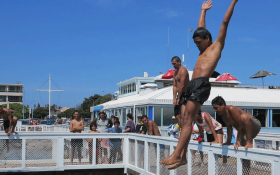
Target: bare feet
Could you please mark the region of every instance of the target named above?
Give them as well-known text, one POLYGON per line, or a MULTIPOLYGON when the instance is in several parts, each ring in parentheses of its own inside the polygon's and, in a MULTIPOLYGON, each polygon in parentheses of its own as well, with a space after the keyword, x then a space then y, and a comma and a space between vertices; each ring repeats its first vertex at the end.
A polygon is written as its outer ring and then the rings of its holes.
POLYGON ((237 142, 234 146, 234 149, 237 150, 239 149, 237 148, 242 146, 238 143, 237 142))
POLYGON ((176 157, 173 155, 172 155, 167 158, 161 161, 160 160, 160 164, 167 165, 171 165, 176 163, 180 163, 182 159, 181 158, 180 156, 176 157))
POLYGON ((10 133, 19 134, 17 132, 13 131, 10 133))
POLYGON ((176 163, 171 165, 171 166, 168 167, 169 170, 175 169, 183 165, 186 165, 187 163, 187 161, 183 161, 176 163))
POLYGON ((253 148, 253 145, 251 143, 247 143, 245 146, 245 149, 252 148, 253 148))
POLYGON ((105 164, 109 164, 109 161, 105 161, 105 164))

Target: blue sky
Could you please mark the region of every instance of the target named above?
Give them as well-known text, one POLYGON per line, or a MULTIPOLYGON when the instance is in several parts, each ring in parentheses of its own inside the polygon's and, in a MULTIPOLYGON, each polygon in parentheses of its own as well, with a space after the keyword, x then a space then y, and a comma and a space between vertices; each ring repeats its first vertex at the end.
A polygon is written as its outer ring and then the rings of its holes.
MULTIPOLYGON (((117 83, 137 76, 142 76, 144 71, 148 72, 149 76, 156 76, 161 72, 165 72, 172 67, 170 60, 175 55, 187 54, 188 29, 196 28, 201 7, 203 1, 199 0, 188 1, 184 0, 66 0, 0 0, 0 49, 1 67, 0 71, 1 79, 0 83, 15 83, 19 80, 24 86, 24 103, 30 105, 35 103, 48 104, 48 92, 36 92, 37 88, 48 89, 48 75, 52 73, 52 79, 58 85, 52 84, 53 89, 64 89, 62 93, 56 92, 52 93, 52 102, 61 106, 73 107, 82 102, 84 98, 96 94, 103 95, 109 93, 113 93, 118 90, 117 83), (167 55, 168 27, 169 29, 169 58, 167 55)), ((262 69, 275 73, 277 76, 269 76, 264 79, 266 85, 280 85, 280 58, 279 53, 280 43, 279 0, 257 1, 239 0, 230 23, 225 47, 222 53, 222 57, 216 69, 220 73, 229 72, 244 84, 251 84, 262 85, 261 79, 249 79, 249 77, 262 69)), ((212 34, 214 40, 217 36, 222 20, 231 0, 214 0, 212 9, 207 12, 206 27, 212 34)), ((186 68, 193 69, 199 52, 190 36, 189 56, 186 68)))

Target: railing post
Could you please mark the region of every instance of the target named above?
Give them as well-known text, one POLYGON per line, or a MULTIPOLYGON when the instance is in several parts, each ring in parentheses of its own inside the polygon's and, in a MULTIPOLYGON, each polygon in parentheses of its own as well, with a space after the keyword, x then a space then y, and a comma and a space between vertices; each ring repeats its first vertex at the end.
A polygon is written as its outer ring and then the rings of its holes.
MULTIPOLYGON (((135 151, 135 157, 134 155, 135 161, 134 160, 135 163, 135 167, 138 167, 138 158, 137 160, 138 156, 137 157, 138 150, 137 141, 135 138, 135 147, 134 145, 135 151)), ((141 161, 141 160, 140 159, 140 161, 141 161)))
MULTIPOLYGON (((170 145, 170 156, 174 151, 174 146, 170 145)), ((175 170, 170 170, 170 171, 169 175, 174 175, 175 170)))
MULTIPOLYGON (((237 155, 237 175, 242 175, 242 168, 243 170, 242 160, 239 155, 238 157, 237 155)), ((237 154, 238 154, 238 153, 237 152, 237 154)))
POLYGON ((280 171, 280 162, 276 160, 274 160, 273 164, 272 162, 271 173, 273 175, 278 175, 280 171))
POLYGON ((188 175, 191 175, 192 173, 192 152, 190 148, 190 146, 188 146, 187 150, 188 154, 186 155, 188 155, 187 160, 188 158, 188 166, 187 164, 188 168, 188 175))
POLYGON ((25 169, 26 167, 26 138, 22 138, 22 169, 25 169))
MULTIPOLYGON (((59 169, 63 168, 64 164, 64 138, 60 137, 57 139, 57 145, 56 143, 57 149, 57 166, 59 169)), ((55 144, 52 145, 55 146, 55 144)), ((54 154, 51 155, 54 156, 54 154)))
POLYGON ((124 171, 125 175, 127 172, 127 168, 129 153, 129 147, 128 134, 126 134, 125 138, 124 136, 123 151, 123 163, 125 166, 124 171))
POLYGON ((217 160, 216 159, 214 154, 212 150, 209 150, 208 153, 208 174, 215 174, 215 164, 217 160))
POLYGON ((147 172, 148 172, 148 161, 149 155, 148 152, 149 154, 148 150, 149 152, 148 147, 148 143, 145 139, 144 144, 144 171, 147 172))
POLYGON ((160 159, 160 148, 159 143, 156 144, 157 148, 156 150, 157 150, 156 156, 157 154, 156 161, 157 169, 157 173, 155 174, 160 174, 160 167, 159 163, 160 159))
POLYGON ((97 157, 96 150, 97 148, 96 147, 97 141, 96 143, 97 138, 95 137, 93 138, 92 147, 92 165, 95 166, 96 166, 96 161, 97 157))

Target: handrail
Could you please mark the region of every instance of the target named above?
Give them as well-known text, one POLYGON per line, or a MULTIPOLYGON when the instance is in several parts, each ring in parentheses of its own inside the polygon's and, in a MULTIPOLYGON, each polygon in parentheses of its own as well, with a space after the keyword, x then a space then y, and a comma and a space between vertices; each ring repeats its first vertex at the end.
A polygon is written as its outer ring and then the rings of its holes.
MULTIPOLYGON (((189 141, 187 157, 189 163, 175 170, 168 171, 167 166, 159 165, 159 160, 164 159, 172 153, 177 145, 178 140, 173 138, 125 133, 116 134, 108 133, 101 133, 97 134, 87 133, 78 133, 30 132, 20 132, 22 133, 12 135, 8 137, 5 133, 0 133, 0 172, 46 171, 68 170, 75 169, 124 168, 125 173, 131 170, 144 174, 171 174, 217 174, 220 172, 237 172, 238 175, 242 174, 244 170, 254 172, 256 171, 263 174, 277 174, 280 170, 280 152, 271 150, 260 149, 254 148, 246 150, 243 147, 236 151, 233 146, 221 146, 217 144, 213 145, 206 143, 199 144, 194 141, 189 141), (97 164, 97 151, 90 151, 86 138, 93 138, 92 150, 97 150, 97 139, 122 139, 121 145, 123 156, 123 160, 112 164, 97 164), (69 155, 73 146, 73 139, 83 139, 81 166, 71 165, 69 155), (193 150, 203 151, 203 155, 204 167, 196 165, 200 162, 199 153, 194 153, 193 150), (5 139, 9 139, 10 150, 14 149, 15 151, 6 152, 7 147, 5 139), (92 162, 89 162, 90 153, 92 157, 92 162), (247 166, 246 161, 251 163, 247 166)), ((74 162, 78 162, 77 157, 74 156, 74 162)), ((112 147, 109 147, 109 154, 111 154, 112 147)))

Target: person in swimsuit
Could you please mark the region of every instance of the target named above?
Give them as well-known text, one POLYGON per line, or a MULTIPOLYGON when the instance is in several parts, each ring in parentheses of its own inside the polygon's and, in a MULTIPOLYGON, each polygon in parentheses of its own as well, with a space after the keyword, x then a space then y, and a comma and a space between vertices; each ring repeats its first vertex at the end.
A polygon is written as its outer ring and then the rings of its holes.
POLYGON ((223 144, 223 132, 222 125, 213 118, 209 113, 205 112, 201 112, 201 110, 199 110, 199 111, 195 118, 194 119, 198 127, 200 133, 200 137, 204 139, 203 128, 206 132, 207 138, 207 142, 210 142, 210 144, 214 143, 218 143, 223 144))
POLYGON ((149 120, 147 116, 145 115, 142 116, 142 121, 146 126, 148 130, 148 135, 162 136, 161 135, 159 129, 155 122, 153 120, 149 120))
MULTIPOLYGON (((87 143, 88 141, 89 155, 89 161, 91 165, 92 163, 92 155, 93 151, 92 153, 93 149, 93 139, 86 139, 87 143)), ((90 133, 101 133, 95 129, 97 129, 97 127, 96 123, 91 122, 89 127, 90 129, 91 130, 87 132, 90 133)), ((96 155, 100 155, 100 141, 97 140, 96 143, 96 155)))
MULTIPOLYGON (((13 116, 9 109, 5 108, 4 109, 1 105, 0 108, 0 117, 4 118, 3 119, 4 130, 7 134, 9 137, 11 133, 17 134, 17 132, 15 132, 15 128, 17 124, 17 117, 13 116)), ((6 139, 6 144, 7 152, 9 152, 9 141, 10 140, 6 139)))
MULTIPOLYGON (((73 115, 74 117, 74 118, 70 123, 70 132, 77 133, 82 133, 80 132, 84 130, 84 121, 80 119, 80 114, 76 109, 73 115)), ((75 148, 77 147, 78 156, 79 162, 80 165, 81 163, 81 150, 83 146, 83 139, 71 139, 71 164, 73 164, 73 160, 75 148)))
POLYGON ((224 47, 227 30, 229 22, 233 13, 234 8, 238 0, 232 0, 232 1, 225 15, 217 38, 215 42, 212 42, 212 37, 209 31, 205 27, 205 21, 206 11, 212 7, 212 1, 208 1, 203 3, 199 20, 198 27, 193 35, 193 39, 198 48, 200 53, 193 71, 192 79, 189 84, 187 91, 184 97, 187 102, 185 110, 181 110, 181 119, 180 123, 181 131, 181 135, 179 140, 177 146, 172 155, 161 161, 160 160, 160 164, 169 165, 168 169, 173 169, 178 167, 187 163, 187 160, 181 156, 181 152, 186 149, 190 140, 192 130, 192 123, 194 118, 197 114, 202 105, 208 98, 210 94, 211 86, 209 82, 209 78, 213 73, 216 67, 221 56, 221 53, 224 47))
POLYGON ((235 127, 238 133, 237 134, 236 142, 234 147, 236 150, 241 146, 245 146, 245 149, 252 148, 253 148, 253 139, 257 136, 260 131, 261 127, 261 124, 259 120, 250 114, 247 113, 241 109, 237 107, 229 105, 226 105, 226 104, 225 100, 220 96, 216 96, 212 101, 212 105, 218 115, 222 115, 221 116, 227 128, 227 142, 222 145, 230 145, 232 136, 233 127, 235 127))

